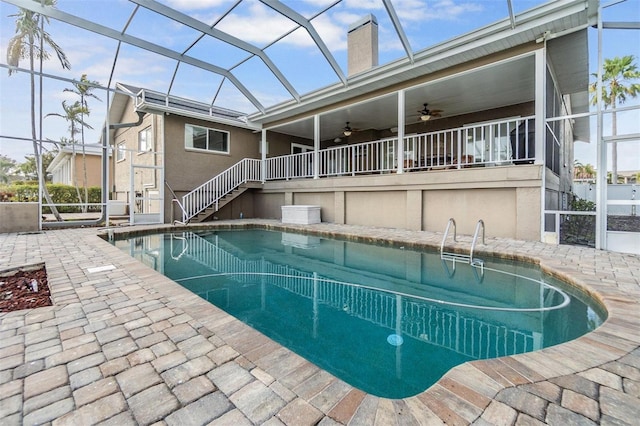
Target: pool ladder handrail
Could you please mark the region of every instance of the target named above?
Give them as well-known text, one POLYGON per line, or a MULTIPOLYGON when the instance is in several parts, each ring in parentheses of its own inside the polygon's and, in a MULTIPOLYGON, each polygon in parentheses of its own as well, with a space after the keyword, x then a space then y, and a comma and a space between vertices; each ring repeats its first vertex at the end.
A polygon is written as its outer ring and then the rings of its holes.
POLYGON ((453 225, 454 234, 453 238, 455 243, 457 242, 456 233, 456 223, 454 218, 450 218, 446 227, 440 249, 442 260, 451 260, 453 263, 453 273, 449 272, 448 268, 445 269, 451 278, 455 273, 455 262, 460 261, 467 263, 476 268, 480 268, 480 276, 477 275, 474 268, 474 275, 476 275, 476 280, 481 282, 484 277, 484 262, 482 259, 474 258, 473 255, 480 231, 482 231, 482 244, 485 245, 485 228, 484 221, 481 219, 477 222, 470 250, 469 255, 451 252, 445 252, 444 249, 447 238, 452 225, 453 225))
POLYGON ((450 218, 447 224, 444 234, 440 249, 441 255, 442 255, 447 237, 451 227, 452 224, 453 226, 453 241, 457 243, 457 238, 456 223, 454 219, 455 218, 450 218))
POLYGON ((185 232, 182 232, 182 236, 179 236, 174 233, 170 233, 170 253, 171 257, 175 260, 179 260, 187 251, 189 246, 189 242, 185 236, 185 232), (174 239, 182 241, 182 249, 180 253, 176 256, 174 254, 174 249, 173 242, 174 244, 174 239))
MULTIPOLYGON (((481 218, 477 223, 473 238, 469 256, 472 265, 474 261, 473 254, 477 242, 479 231, 482 230, 482 245, 486 245, 485 240, 485 227, 484 222, 481 218)), ((478 259, 476 260, 480 261, 482 260, 478 259)))

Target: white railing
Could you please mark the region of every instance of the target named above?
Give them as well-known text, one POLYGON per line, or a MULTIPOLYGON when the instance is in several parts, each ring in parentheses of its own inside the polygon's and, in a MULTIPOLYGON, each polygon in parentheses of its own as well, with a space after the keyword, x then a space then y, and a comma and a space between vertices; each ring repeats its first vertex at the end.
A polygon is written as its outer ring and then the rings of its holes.
POLYGON ((288 180, 291 178, 298 178, 313 177, 314 173, 313 166, 313 152, 306 152, 304 153, 300 153, 282 156, 267 158, 265 164, 265 180, 288 180))
POLYGON ((183 218, 183 222, 187 222, 192 218, 214 204, 217 210, 220 199, 234 190, 244 183, 252 181, 261 182, 261 160, 255 159, 245 158, 220 174, 216 176, 182 197, 182 204, 184 209, 183 218))
MULTIPOLYGON (((470 126, 405 136, 403 140, 403 170, 415 171, 532 163, 535 159, 534 124, 533 116, 514 119, 499 120, 470 126)), ((220 199, 243 183, 250 181, 286 180, 315 177, 314 151, 267 158, 264 164, 264 179, 261 174, 261 159, 245 159, 183 197, 182 204, 186 212, 182 217, 185 222, 210 206, 217 203, 220 199)), ((337 146, 317 151, 318 162, 317 177, 323 177, 392 172, 398 170, 399 148, 398 137, 355 144, 337 146)))
MULTIPOLYGON (((514 119, 499 120, 470 126, 405 136, 403 142, 403 169, 408 171, 463 168, 470 167, 533 163, 535 159, 534 123, 533 116, 514 119)), ((397 137, 329 148, 318 151, 318 176, 322 177, 391 172, 398 169, 399 146, 397 137)), ((265 180, 277 180, 314 177, 314 152, 309 152, 268 158, 266 162, 266 173, 265 180)))
POLYGON ((338 146, 319 151, 319 176, 328 176, 351 175, 376 172, 386 172, 394 170, 396 166, 395 162, 397 149, 397 138, 390 138, 381 140, 357 144, 338 146))

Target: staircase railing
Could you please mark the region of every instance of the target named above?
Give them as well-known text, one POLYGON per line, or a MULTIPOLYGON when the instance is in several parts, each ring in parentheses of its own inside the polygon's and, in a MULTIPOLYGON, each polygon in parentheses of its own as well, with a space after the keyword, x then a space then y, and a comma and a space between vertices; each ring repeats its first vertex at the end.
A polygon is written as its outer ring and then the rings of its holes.
POLYGON ((186 213, 186 212, 177 196, 167 181, 165 179, 165 184, 168 189, 172 195, 171 214, 171 219, 173 224, 179 224, 184 225, 184 223, 174 219, 174 205, 176 205, 177 204, 180 209, 182 213, 182 215, 183 219, 186 213))
POLYGON ((254 181, 261 181, 261 160, 255 159, 245 158, 213 178, 182 197, 183 215, 183 222, 187 223, 191 219, 198 214, 211 206, 215 206, 217 211, 220 199, 233 191, 241 185, 247 182, 254 181))

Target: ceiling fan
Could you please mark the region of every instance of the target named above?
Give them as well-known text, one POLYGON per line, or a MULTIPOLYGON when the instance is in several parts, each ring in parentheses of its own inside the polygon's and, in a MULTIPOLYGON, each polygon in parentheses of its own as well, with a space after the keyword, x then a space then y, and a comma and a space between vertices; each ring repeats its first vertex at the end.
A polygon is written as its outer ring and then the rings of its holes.
POLYGON ((442 110, 434 109, 428 109, 428 103, 424 103, 423 106, 425 107, 421 110, 417 111, 420 115, 421 122, 422 121, 427 121, 431 119, 432 118, 436 118, 441 117, 442 110))
POLYGON ((350 136, 354 130, 349 126, 349 122, 346 122, 346 126, 344 127, 343 132, 344 136, 350 136))

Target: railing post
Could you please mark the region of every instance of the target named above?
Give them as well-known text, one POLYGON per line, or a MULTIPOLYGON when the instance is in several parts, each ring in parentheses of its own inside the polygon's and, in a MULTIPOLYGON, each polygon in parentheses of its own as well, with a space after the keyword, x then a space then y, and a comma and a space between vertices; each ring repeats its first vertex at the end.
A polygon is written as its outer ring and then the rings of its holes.
POLYGON ((262 129, 261 148, 261 162, 260 166, 261 178, 261 182, 264 184, 266 181, 266 158, 267 152, 266 154, 267 148, 266 133, 266 129, 262 129))
POLYGON ((350 148, 351 154, 351 172, 352 176, 355 176, 356 164, 356 148, 357 147, 353 146, 350 148))
MULTIPOLYGON (((460 169, 462 166, 461 167, 462 157, 462 129, 458 129, 457 134, 457 163, 458 167, 456 168, 460 169)), ((467 159, 468 161, 468 157, 466 157, 467 159)))

